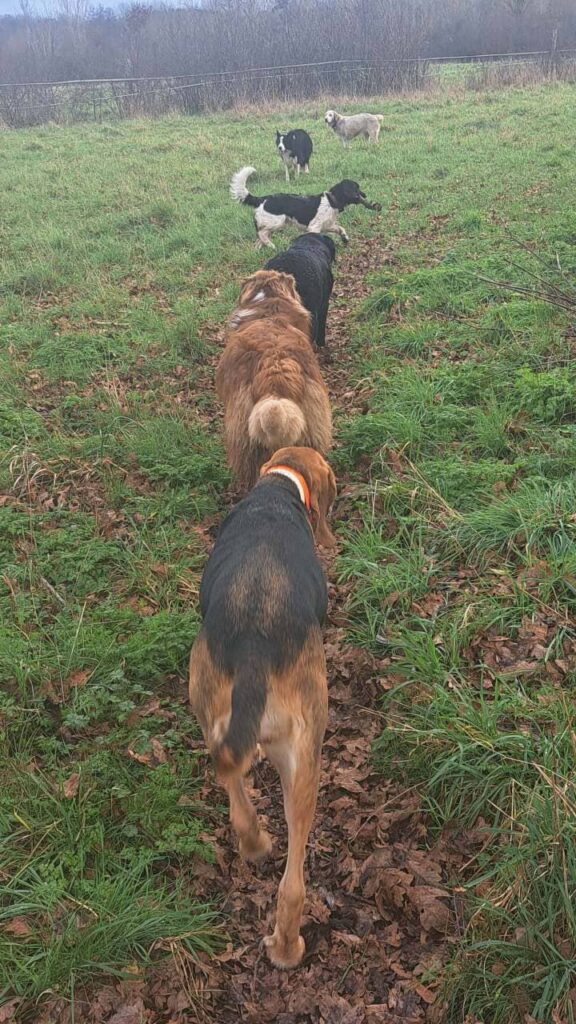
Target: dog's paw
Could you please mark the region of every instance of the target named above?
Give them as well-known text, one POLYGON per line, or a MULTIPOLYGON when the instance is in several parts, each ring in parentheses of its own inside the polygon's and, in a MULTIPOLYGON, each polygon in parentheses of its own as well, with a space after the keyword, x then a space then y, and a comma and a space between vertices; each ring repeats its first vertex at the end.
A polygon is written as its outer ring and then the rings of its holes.
POLYGON ((377 212, 381 212, 382 208, 382 204, 378 202, 374 202, 372 205, 372 209, 377 212))
POLYGON ((289 945, 281 941, 275 932, 273 935, 265 937, 263 941, 268 956, 273 965, 283 970, 289 970, 298 966, 303 958, 305 950, 305 942, 302 936, 299 936, 295 944, 289 945))
POLYGON ((239 839, 239 850, 240 854, 244 860, 255 862, 261 861, 269 855, 272 849, 272 841, 270 836, 265 830, 261 829, 254 837, 239 839))

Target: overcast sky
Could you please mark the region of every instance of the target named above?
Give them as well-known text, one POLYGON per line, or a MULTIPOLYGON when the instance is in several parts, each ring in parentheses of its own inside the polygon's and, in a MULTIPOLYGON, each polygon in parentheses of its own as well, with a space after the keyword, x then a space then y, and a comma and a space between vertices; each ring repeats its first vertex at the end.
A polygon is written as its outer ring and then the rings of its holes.
MULTIPOLYGON (((0 15, 5 14, 15 14, 20 13, 20 9, 19 0, 0 0, 0 15)), ((126 2, 126 0, 93 0, 92 6, 96 7, 100 6, 114 8, 119 7, 121 3, 126 2)), ((36 4, 33 0, 32 5, 32 12, 37 7, 43 13, 49 10, 57 5, 51 3, 51 0, 41 0, 41 2, 36 4)))

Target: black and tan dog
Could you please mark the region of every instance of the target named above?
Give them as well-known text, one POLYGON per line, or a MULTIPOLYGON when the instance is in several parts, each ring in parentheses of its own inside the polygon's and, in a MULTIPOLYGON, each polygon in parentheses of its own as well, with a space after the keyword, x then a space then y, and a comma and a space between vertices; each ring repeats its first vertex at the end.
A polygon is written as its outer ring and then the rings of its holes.
POLYGON ((314 535, 318 543, 331 547, 335 541, 327 525, 327 515, 336 493, 334 474, 322 456, 310 448, 289 447, 278 450, 262 468, 259 482, 225 519, 204 572, 200 590, 200 607, 204 625, 193 647, 190 662, 190 703, 200 723, 219 778, 229 792, 231 822, 239 837, 240 852, 245 859, 259 860, 271 850, 271 838, 259 825, 256 813, 242 782, 259 745, 278 770, 282 785, 289 841, 286 868, 279 887, 275 930, 265 941, 270 960, 281 968, 295 967, 301 960, 305 946, 299 931, 305 894, 303 869, 306 846, 317 799, 321 750, 327 718, 327 680, 321 629, 327 606, 327 585, 314 548, 314 535))

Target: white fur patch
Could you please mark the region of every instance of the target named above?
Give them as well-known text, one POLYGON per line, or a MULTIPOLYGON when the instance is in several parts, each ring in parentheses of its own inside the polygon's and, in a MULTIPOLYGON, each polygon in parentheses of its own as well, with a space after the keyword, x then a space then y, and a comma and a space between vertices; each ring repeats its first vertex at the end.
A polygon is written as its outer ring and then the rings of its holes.
POLYGON ((246 166, 232 176, 230 187, 230 194, 234 200, 241 203, 248 196, 249 192, 246 184, 249 177, 255 172, 255 168, 250 166, 246 166))
POLYGON ((255 219, 258 230, 279 230, 284 226, 287 220, 286 215, 282 214, 277 215, 267 212, 263 204, 255 210, 255 219))
POLYGON ((291 472, 289 468, 282 468, 274 467, 267 471, 267 475, 280 475, 285 477, 296 485, 301 500, 304 505, 306 505, 306 500, 304 490, 300 481, 295 473, 291 472))
POLYGON ((251 307, 261 302, 265 299, 265 292, 261 290, 254 297, 249 305, 237 311, 235 311, 229 321, 229 326, 232 327, 236 326, 243 320, 251 316, 254 312, 251 307))
POLYGON ((323 195, 320 201, 316 215, 308 225, 308 231, 316 233, 329 232, 334 230, 338 225, 338 212, 330 203, 326 195, 323 195))

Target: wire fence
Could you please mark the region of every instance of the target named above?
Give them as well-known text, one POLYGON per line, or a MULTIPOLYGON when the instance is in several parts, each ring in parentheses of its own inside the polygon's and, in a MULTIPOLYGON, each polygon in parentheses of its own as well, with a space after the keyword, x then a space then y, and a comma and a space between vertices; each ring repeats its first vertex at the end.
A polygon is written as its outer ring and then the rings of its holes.
POLYGON ((98 122, 144 116, 160 116, 171 112, 190 114, 265 103, 312 99, 322 96, 365 97, 452 85, 458 81, 464 88, 476 88, 527 79, 558 78, 576 80, 576 50, 555 48, 550 50, 444 57, 413 57, 388 59, 381 61, 356 59, 328 61, 192 75, 77 80, 69 81, 0 84, 0 123, 11 129, 46 123, 98 122))

